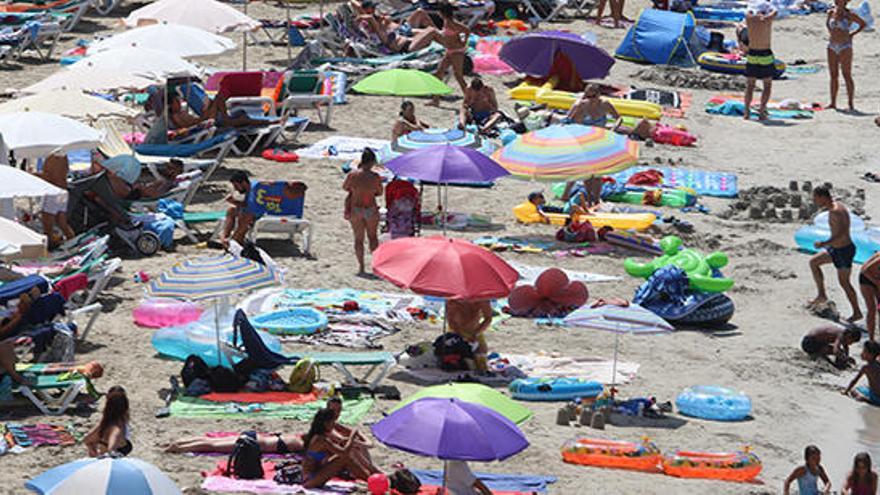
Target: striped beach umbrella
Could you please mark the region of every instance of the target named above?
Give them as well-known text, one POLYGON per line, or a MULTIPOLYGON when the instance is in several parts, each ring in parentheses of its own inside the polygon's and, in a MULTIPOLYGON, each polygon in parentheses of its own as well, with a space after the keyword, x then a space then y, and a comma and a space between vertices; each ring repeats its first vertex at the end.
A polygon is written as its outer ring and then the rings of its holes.
POLYGON ((79 460, 58 466, 42 473, 33 479, 25 483, 25 487, 41 495, 104 495, 118 494, 133 495, 176 495, 182 493, 172 480, 156 467, 139 459, 131 458, 106 458, 98 459, 93 458, 79 460))
POLYGON ((428 147, 448 144, 450 145, 474 149, 488 155, 495 151, 495 146, 488 140, 483 139, 479 135, 455 128, 451 129, 431 128, 419 131, 415 131, 400 137, 382 148, 379 153, 379 162, 384 163, 405 153, 422 149, 428 147))
POLYGON ((271 268, 246 258, 226 254, 222 255, 201 257, 179 263, 150 282, 147 288, 148 295, 155 297, 169 297, 194 300, 201 300, 231 296, 278 284, 280 280, 279 274, 271 268))
POLYGON ((555 125, 522 135, 507 145, 493 153, 492 158, 516 177, 529 180, 550 181, 587 179, 619 172, 636 164, 639 156, 638 143, 612 131, 597 127, 578 125, 555 125))

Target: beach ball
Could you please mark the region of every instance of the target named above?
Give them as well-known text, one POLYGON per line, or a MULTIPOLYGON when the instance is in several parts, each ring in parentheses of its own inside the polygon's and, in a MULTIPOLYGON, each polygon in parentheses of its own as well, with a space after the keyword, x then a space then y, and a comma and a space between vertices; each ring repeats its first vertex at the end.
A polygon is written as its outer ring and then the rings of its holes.
POLYGON ((390 488, 390 483, 386 475, 382 473, 375 473, 368 478, 368 490, 373 495, 385 495, 390 488))

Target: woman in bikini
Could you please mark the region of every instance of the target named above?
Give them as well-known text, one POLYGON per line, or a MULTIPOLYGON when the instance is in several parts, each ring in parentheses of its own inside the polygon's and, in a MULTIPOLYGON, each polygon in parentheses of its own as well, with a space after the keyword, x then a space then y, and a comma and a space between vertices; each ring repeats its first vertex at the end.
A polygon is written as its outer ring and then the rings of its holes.
POLYGON ((852 76, 853 44, 853 37, 862 31, 866 26, 866 22, 846 8, 848 0, 835 0, 835 7, 829 11, 826 22, 826 26, 829 32, 829 42, 827 48, 827 53, 830 77, 830 87, 831 97, 829 107, 836 109, 839 84, 839 74, 842 73, 847 90, 849 111, 854 111, 854 82, 852 76), (855 31, 851 29, 856 26, 855 31))
MULTIPOLYGON (((467 42, 470 32, 468 28, 454 19, 454 6, 444 2, 438 9, 443 22, 443 29, 430 28, 419 34, 413 41, 410 47, 411 52, 427 47, 432 42, 436 42, 444 47, 446 51, 438 66, 435 76, 443 80, 448 70, 452 68, 454 76, 464 94, 466 90, 466 85, 464 74, 465 55, 467 50, 467 42)), ((432 105, 439 105, 439 97, 435 96, 432 105)))
POLYGON ((312 422, 309 432, 304 436, 305 454, 303 460, 304 488, 315 488, 323 486, 328 480, 338 475, 345 469, 354 479, 366 480, 373 474, 381 472, 371 463, 366 463, 352 455, 354 447, 359 444, 368 448, 371 444, 358 438, 358 434, 354 429, 342 442, 332 434, 336 425, 336 413, 327 407, 317 412, 312 422))
POLYGON ((375 198, 384 193, 381 178, 372 169, 377 163, 375 153, 368 148, 363 151, 356 169, 348 174, 343 184, 343 188, 348 194, 345 201, 345 218, 349 220, 354 234, 355 252, 359 267, 359 275, 365 274, 364 253, 364 242, 366 237, 369 243, 370 251, 374 251, 378 246, 379 209, 375 198))
POLYGON ((410 100, 404 100, 401 104, 399 117, 393 126, 391 140, 395 141, 400 137, 408 134, 412 132, 427 129, 431 127, 417 118, 415 114, 415 106, 410 100))
MULTIPOLYGON (((235 435, 222 437, 195 437, 183 438, 165 446, 164 451, 168 453, 231 453, 239 436, 235 435)), ((257 440, 262 453, 271 453, 284 455, 303 451, 302 435, 297 434, 268 433, 257 433, 257 440)))
POLYGON ((83 442, 87 448, 89 457, 95 457, 109 453, 115 453, 126 457, 134 449, 130 440, 129 411, 129 402, 125 390, 118 385, 110 388, 106 395, 104 408, 101 420, 84 438, 83 442))
POLYGON ((875 333, 877 326, 877 307, 880 300, 880 253, 875 253, 861 267, 858 278, 859 287, 867 307, 866 326, 869 333, 869 340, 874 341, 875 333))

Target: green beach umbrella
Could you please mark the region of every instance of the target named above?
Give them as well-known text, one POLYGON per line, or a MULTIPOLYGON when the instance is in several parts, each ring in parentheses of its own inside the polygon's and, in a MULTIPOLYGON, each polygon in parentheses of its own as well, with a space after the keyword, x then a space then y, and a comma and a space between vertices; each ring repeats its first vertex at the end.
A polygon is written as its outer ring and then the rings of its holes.
POLYGON ((392 69, 373 74, 354 85, 352 89, 360 93, 368 94, 410 97, 423 96, 446 95, 451 93, 452 89, 433 75, 428 73, 409 69, 392 69))
POLYGON ((478 404, 493 410, 517 424, 524 422, 532 416, 532 412, 503 394, 485 385, 474 383, 449 383, 424 388, 404 400, 391 411, 391 413, 417 400, 424 398, 454 398, 467 402, 478 404))

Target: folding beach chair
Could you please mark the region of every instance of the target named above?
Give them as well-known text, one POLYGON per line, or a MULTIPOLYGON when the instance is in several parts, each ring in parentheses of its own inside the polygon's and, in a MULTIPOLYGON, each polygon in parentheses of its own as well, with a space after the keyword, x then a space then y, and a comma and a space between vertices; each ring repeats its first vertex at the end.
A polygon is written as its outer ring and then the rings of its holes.
MULTIPOLYGON (((248 235, 248 239, 255 243, 260 233, 278 233, 287 234, 292 243, 296 234, 300 234, 303 238, 302 251, 306 254, 310 253, 313 231, 311 222, 303 218, 305 194, 304 192, 300 197, 291 199, 283 198, 283 192, 276 197, 282 198, 273 209, 265 208, 265 214, 256 220, 248 235)), ((259 183, 254 187, 261 187, 281 189, 287 187, 287 182, 276 182, 274 183, 259 183)))
POLYGON ((290 364, 295 364, 299 359, 308 358, 318 364, 331 365, 335 368, 344 376, 346 385, 358 386, 365 384, 371 391, 376 389, 396 364, 395 356, 388 352, 324 352, 306 353, 288 356, 277 353, 269 349, 263 342, 243 311, 239 309, 235 312, 233 338, 231 345, 226 345, 227 358, 231 359, 233 355, 246 356, 260 368, 273 369, 290 364), (366 373, 358 378, 349 367, 364 366, 369 367, 366 373))
POLYGON ((284 118, 293 112, 294 116, 299 109, 313 109, 317 112, 318 118, 321 124, 329 127, 332 118, 333 102, 333 96, 321 94, 325 77, 323 73, 318 71, 293 71, 285 76, 280 113, 284 118))
POLYGON ((9 396, 0 400, 0 408, 32 404, 44 415, 55 416, 63 414, 70 408, 81 393, 87 393, 93 398, 98 398, 98 394, 94 390, 90 383, 88 378, 76 373, 59 373, 51 371, 46 372, 47 368, 43 365, 16 365, 17 371, 36 377, 36 384, 27 386, 23 385, 13 385, 9 391, 9 396))

